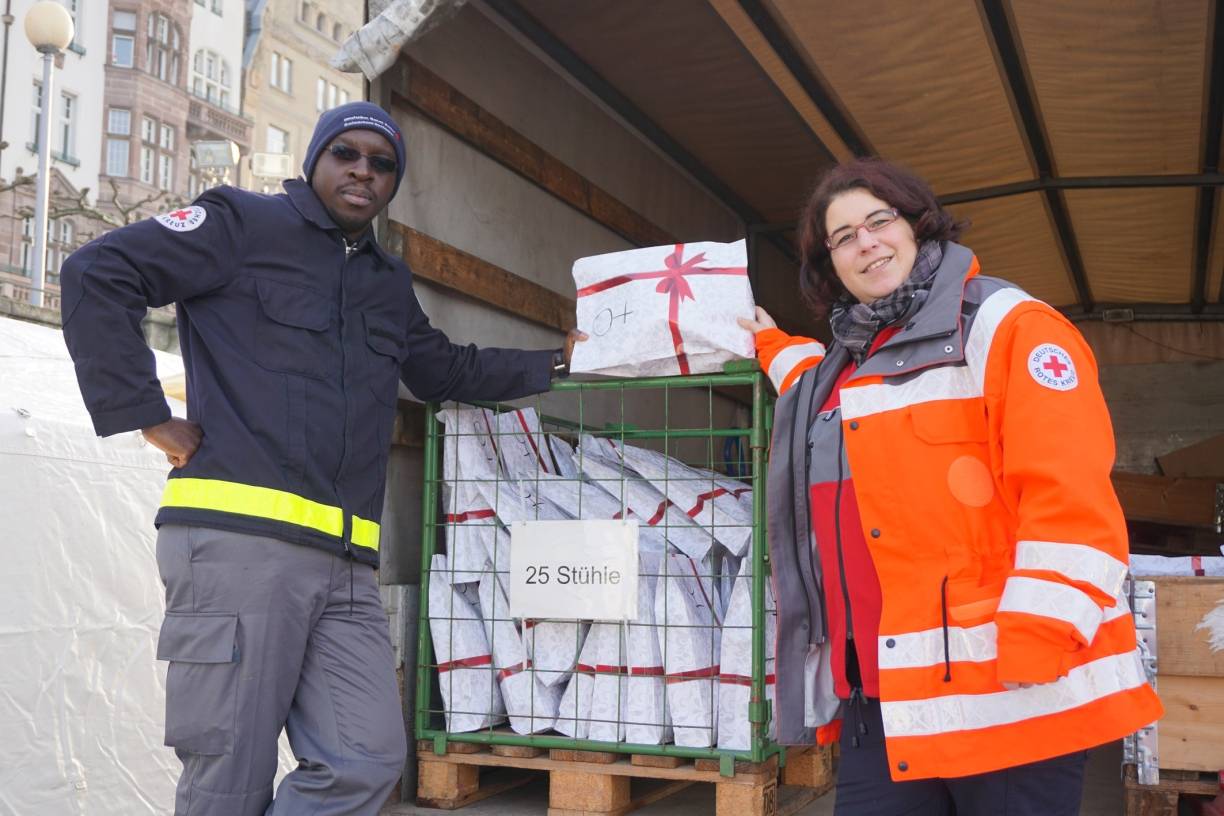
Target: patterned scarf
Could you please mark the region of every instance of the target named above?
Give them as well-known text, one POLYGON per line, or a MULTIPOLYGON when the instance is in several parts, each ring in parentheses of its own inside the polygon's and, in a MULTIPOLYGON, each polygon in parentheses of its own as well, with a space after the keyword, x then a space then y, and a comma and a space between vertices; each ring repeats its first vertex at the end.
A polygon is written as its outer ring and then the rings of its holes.
POLYGON ((918 311, 928 296, 937 270, 942 259, 942 247, 938 241, 926 241, 920 246, 911 272, 907 279, 893 292, 869 304, 863 304, 848 295, 842 297, 833 306, 830 317, 831 328, 834 338, 849 351, 857 365, 861 365, 880 330, 908 318, 918 311))

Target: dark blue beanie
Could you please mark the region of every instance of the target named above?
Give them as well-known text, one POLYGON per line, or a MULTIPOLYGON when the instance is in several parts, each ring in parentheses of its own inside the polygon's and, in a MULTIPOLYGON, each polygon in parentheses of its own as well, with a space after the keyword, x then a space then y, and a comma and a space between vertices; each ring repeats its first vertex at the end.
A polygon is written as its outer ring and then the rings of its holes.
POLYGON ((315 167, 322 153, 339 134, 352 129, 364 129, 376 132, 384 136, 394 149, 397 163, 396 180, 392 195, 397 191, 405 172, 405 148, 401 130, 389 114, 375 104, 364 101, 356 101, 331 109, 320 116, 307 150, 302 168, 306 181, 310 182, 315 167))

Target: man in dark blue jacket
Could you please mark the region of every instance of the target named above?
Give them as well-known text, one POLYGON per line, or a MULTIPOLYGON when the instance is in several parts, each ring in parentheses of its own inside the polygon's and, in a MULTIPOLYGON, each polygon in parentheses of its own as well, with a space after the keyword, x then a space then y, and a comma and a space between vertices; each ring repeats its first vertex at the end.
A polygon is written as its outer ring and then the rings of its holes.
POLYGON ((392 198, 406 170, 402 133, 386 111, 359 101, 322 115, 303 164, 304 180, 285 181, 283 195, 265 196, 226 187, 209 190, 188 207, 110 232, 72 254, 61 271, 64 333, 96 432, 103 436, 139 429, 173 464, 157 519, 157 560, 166 591, 167 612, 158 643, 158 658, 168 661, 165 741, 183 761, 175 811, 178 816, 292 814, 376 814, 401 772, 406 744, 386 619, 376 584, 386 462, 400 379, 421 399, 510 399, 542 391, 566 367, 577 333, 572 332, 563 351, 527 351, 454 345, 428 322, 415 297, 408 268, 377 245, 370 223, 392 198), (188 420, 172 418, 139 326, 148 307, 176 303, 188 393, 188 420), (284 727, 300 763, 273 794, 277 738, 284 727))

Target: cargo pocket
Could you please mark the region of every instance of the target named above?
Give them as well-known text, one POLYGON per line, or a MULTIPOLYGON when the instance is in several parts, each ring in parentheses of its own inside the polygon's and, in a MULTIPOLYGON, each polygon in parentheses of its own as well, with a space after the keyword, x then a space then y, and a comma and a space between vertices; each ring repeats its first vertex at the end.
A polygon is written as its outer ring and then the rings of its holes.
POLYGON ((369 367, 369 384, 374 397, 385 406, 394 407, 398 399, 398 384, 400 377, 400 365, 403 359, 403 331, 397 331, 394 324, 383 322, 366 315, 365 321, 367 352, 369 367))
POLYGON ((271 371, 323 378, 331 368, 336 368, 327 331, 331 324, 331 301, 319 292, 301 286, 265 279, 257 279, 256 286, 261 313, 256 325, 255 359, 260 366, 271 371))
POLYGON ((236 614, 216 613, 167 613, 160 632, 156 659, 168 661, 166 702, 165 745, 190 753, 205 755, 221 755, 232 753, 236 718, 239 669, 236 634, 238 618, 236 614))

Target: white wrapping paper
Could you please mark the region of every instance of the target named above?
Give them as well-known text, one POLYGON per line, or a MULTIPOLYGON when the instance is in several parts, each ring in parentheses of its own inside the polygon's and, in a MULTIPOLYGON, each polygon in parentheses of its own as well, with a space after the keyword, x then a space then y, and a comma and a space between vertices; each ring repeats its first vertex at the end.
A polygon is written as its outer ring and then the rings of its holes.
POLYGON ((624 669, 624 649, 620 623, 597 623, 591 626, 574 671, 560 701, 555 729, 566 735, 581 739, 618 740, 617 684, 624 669), (596 688, 601 691, 597 700, 596 688))
POLYGON ((592 372, 613 376, 654 376, 718 372, 727 360, 752 358, 755 352, 751 333, 739 327, 736 318, 753 318, 755 306, 747 274, 746 244, 743 240, 729 244, 707 242, 637 249, 579 259, 572 268, 577 291, 577 324, 590 338, 576 346, 570 366, 574 372, 592 372))
POLYGON ((555 475, 557 470, 546 439, 540 428, 539 417, 533 408, 524 408, 494 414, 492 418, 494 440, 498 455, 508 476, 514 481, 530 479, 543 474, 555 475))
POLYGON ((668 500, 654 486, 618 461, 613 461, 591 452, 584 452, 581 458, 581 469, 586 478, 613 495, 622 498, 625 507, 638 517, 642 524, 655 530, 670 543, 692 558, 701 559, 709 552, 713 540, 709 531, 700 527, 668 500))
POLYGON ((626 465, 648 480, 695 523, 707 531, 732 554, 738 557, 743 555, 752 537, 752 517, 751 502, 743 503, 724 487, 720 486, 706 475, 663 453, 620 443, 606 438, 586 444, 589 449, 614 450, 626 465))
POLYGON ((548 446, 552 453, 554 462, 557 466, 557 474, 566 478, 575 478, 578 474, 578 469, 574 459, 574 451, 566 441, 555 435, 549 434, 547 438, 548 446))
POLYGON ((676 745, 691 747, 709 747, 716 744, 717 726, 716 678, 719 672, 719 622, 714 613, 714 584, 708 577, 709 562, 698 562, 681 554, 669 554, 663 562, 664 568, 656 588, 655 619, 664 626, 657 629, 666 674, 666 699, 676 745))
POLYGON ((663 676, 664 666, 655 616, 655 605, 659 574, 662 570, 663 557, 660 553, 641 552, 639 556, 638 621, 626 625, 628 632, 627 644, 629 677, 626 682, 625 702, 622 708, 625 725, 623 740, 635 744, 663 744, 670 741, 673 735, 666 704, 666 684, 663 676))
POLYGON ((491 652, 470 584, 454 581, 445 555, 435 554, 431 563, 428 606, 430 628, 446 722, 447 731, 457 733, 482 729, 505 720, 505 708, 495 677, 491 652))
MULTIPOLYGON (((523 636, 528 657, 533 663, 539 681, 551 687, 562 682, 569 676, 585 638, 589 624, 571 620, 525 620, 523 624, 523 636)), ((496 509, 499 526, 494 537, 485 540, 493 548, 489 553, 489 559, 496 567, 496 573, 504 594, 507 588, 510 563, 510 535, 503 527, 517 522, 531 520, 563 520, 570 517, 549 501, 533 496, 530 504, 524 499, 523 490, 518 484, 498 483, 483 483, 479 485, 482 500, 496 509)))
MULTIPOLYGON (((746 750, 750 747, 751 726, 748 718, 752 673, 752 630, 751 575, 747 569, 734 580, 728 609, 722 626, 718 694, 718 748, 746 750)), ((772 703, 775 698, 775 662, 777 633, 776 620, 776 606, 770 582, 765 580, 765 697, 772 703)), ((776 723, 771 719, 768 733, 771 738, 776 735, 776 723)))
POLYGON ((521 636, 514 620, 509 617, 509 605, 501 586, 491 573, 486 573, 479 583, 480 608, 486 635, 492 648, 493 662, 512 730, 521 734, 537 733, 553 727, 562 690, 559 685, 547 686, 538 678, 529 659, 521 636))
POLYGON ((494 514, 489 504, 480 494, 481 481, 500 479, 498 461, 490 432, 491 413, 481 408, 449 408, 438 412, 438 419, 446 426, 443 441, 443 501, 447 551, 451 570, 473 576, 464 580, 479 580, 479 573, 485 569, 495 532, 494 514))

